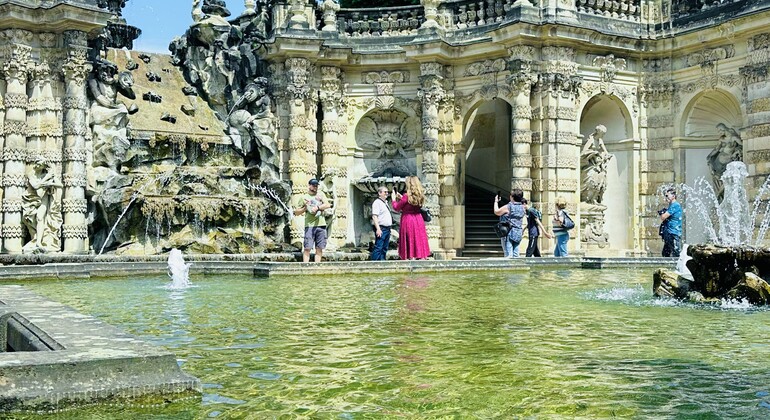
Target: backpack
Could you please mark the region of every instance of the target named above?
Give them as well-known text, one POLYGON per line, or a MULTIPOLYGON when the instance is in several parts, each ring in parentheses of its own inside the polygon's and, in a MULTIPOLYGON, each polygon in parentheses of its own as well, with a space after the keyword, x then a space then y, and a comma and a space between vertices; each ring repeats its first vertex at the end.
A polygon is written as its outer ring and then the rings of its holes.
POLYGON ((569 230, 574 228, 575 227, 575 223, 574 222, 571 218, 566 211, 562 210, 563 216, 564 214, 564 219, 562 227, 566 230, 569 230))

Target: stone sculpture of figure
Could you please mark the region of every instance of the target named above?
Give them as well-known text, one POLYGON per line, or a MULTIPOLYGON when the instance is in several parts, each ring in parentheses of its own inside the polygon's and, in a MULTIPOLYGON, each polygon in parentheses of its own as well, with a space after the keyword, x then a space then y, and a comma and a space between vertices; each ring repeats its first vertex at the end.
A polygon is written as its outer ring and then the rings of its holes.
POLYGON ((123 72, 116 79, 117 66, 105 60, 96 60, 96 76, 88 80, 89 91, 93 99, 90 122, 93 134, 93 166, 104 166, 117 171, 124 158, 130 144, 127 138, 128 115, 136 111, 136 105, 132 105, 130 109, 116 99, 119 92, 131 99, 135 98, 132 88, 133 82, 130 72, 123 72))
POLYGON ((203 18, 203 12, 201 8, 201 0, 193 0, 192 7, 192 11, 191 13, 193 21, 197 23, 204 19, 203 18))
POLYGON ((581 151, 581 202, 596 205, 601 205, 607 182, 607 165, 612 156, 607 150, 603 141, 603 137, 606 133, 606 127, 602 125, 598 125, 595 130, 588 138, 581 151))
POLYGON ((222 0, 203 0, 201 11, 206 15, 215 15, 223 17, 227 17, 231 15, 230 11, 228 10, 224 1, 222 0))
POLYGON ((258 162, 262 173, 262 179, 276 181, 280 179, 278 175, 278 165, 276 152, 277 146, 275 138, 275 129, 271 111, 271 100, 267 93, 267 78, 259 77, 244 88, 244 93, 236 103, 228 118, 229 130, 233 145, 244 156, 247 166, 252 166, 258 162))
POLYGON ((722 178, 728 163, 735 161, 742 161, 743 157, 743 151, 742 140, 739 134, 732 128, 727 126, 723 123, 719 123, 716 127, 720 135, 719 142, 715 148, 711 151, 707 157, 707 162, 712 174, 717 197, 721 200, 724 194, 724 187, 722 178))
POLYGON ((25 253, 55 251, 60 251, 60 230, 62 223, 61 205, 62 191, 63 186, 57 179, 52 166, 43 159, 38 159, 32 166, 28 176, 27 188, 22 197, 23 224, 28 230, 31 240, 22 248, 25 253))

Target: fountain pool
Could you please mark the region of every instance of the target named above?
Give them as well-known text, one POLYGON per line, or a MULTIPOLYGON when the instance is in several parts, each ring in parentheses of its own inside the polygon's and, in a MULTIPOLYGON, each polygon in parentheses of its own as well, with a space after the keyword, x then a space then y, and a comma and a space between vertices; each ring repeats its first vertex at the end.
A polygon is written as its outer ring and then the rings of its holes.
POLYGON ((194 276, 196 287, 185 290, 183 297, 165 288, 165 274, 122 280, 33 281, 24 286, 175 352, 183 369, 203 381, 203 398, 143 406, 141 402, 98 405, 70 410, 56 418, 143 418, 153 414, 167 418, 270 418, 284 416, 343 418, 505 418, 531 416, 547 418, 666 417, 761 418, 770 416, 770 345, 767 340, 770 310, 739 305, 704 307, 653 297, 648 285, 652 269, 542 270, 535 267, 527 273, 354 276, 291 276, 257 280, 248 276, 194 276))

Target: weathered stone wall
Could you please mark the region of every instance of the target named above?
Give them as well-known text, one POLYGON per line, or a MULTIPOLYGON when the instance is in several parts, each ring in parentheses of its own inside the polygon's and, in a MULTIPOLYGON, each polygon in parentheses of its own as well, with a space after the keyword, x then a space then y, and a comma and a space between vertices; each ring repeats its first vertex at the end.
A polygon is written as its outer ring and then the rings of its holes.
MULTIPOLYGON (((387 10, 347 11, 327 2, 319 6, 297 1, 228 20, 199 16, 187 40, 174 40, 171 73, 158 68, 137 74, 142 86, 156 86, 155 92, 137 90, 146 109, 163 109, 159 116, 143 112, 128 117, 133 127, 125 168, 139 168, 151 142, 204 145, 202 155, 225 156, 237 128, 229 117, 256 75, 269 78, 267 113, 275 128, 275 167, 281 182, 293 183, 292 202, 302 194, 309 178, 322 178, 326 192, 334 201, 330 232, 330 248, 359 244, 363 228, 358 220, 365 197, 362 179, 376 175, 403 176, 403 167, 419 176, 426 188, 427 204, 436 218, 427 226, 431 245, 439 257, 453 257, 464 247, 466 160, 473 147, 466 139, 467 123, 483 103, 501 99, 510 108, 507 165, 510 181, 498 188, 519 188, 544 214, 547 228, 556 197, 564 197, 578 225, 569 244, 572 251, 613 255, 657 253, 661 246, 656 220, 660 185, 687 181, 688 168, 703 164, 691 158, 717 145, 716 123, 725 123, 739 131, 755 189, 763 182, 770 168, 770 94, 766 82, 770 56, 767 2, 745 2, 671 14, 672 3, 622 2, 607 11, 587 2, 514 2, 505 0, 486 4, 426 2, 424 6, 387 10), (583 128, 587 121, 601 122, 600 109, 611 111, 609 148, 627 178, 606 181, 628 183, 626 197, 611 197, 606 205, 626 207, 631 219, 581 215, 581 146, 592 129, 583 128), (603 223, 628 229, 623 243, 607 241, 603 223), (168 93, 149 77, 163 76, 168 93), (158 106, 157 95, 175 106, 158 106)), ((107 22, 109 14, 92 7, 67 5, 82 18, 66 31, 39 33, 23 20, 0 32, 0 59, 3 63, 2 102, 2 252, 20 253, 32 238, 37 243, 27 248, 72 253, 87 252, 93 245, 87 214, 90 179, 96 176, 93 139, 88 124, 94 120, 86 95, 88 37, 107 22), (36 169, 41 182, 47 173, 55 173, 48 194, 33 199, 49 202, 45 235, 36 235, 23 217, 30 175, 36 169), (49 167, 34 168, 38 160, 49 162, 49 167)), ((292 221, 287 242, 298 243, 302 236, 301 218, 292 221)), ((121 68, 128 64, 113 56, 121 68)))

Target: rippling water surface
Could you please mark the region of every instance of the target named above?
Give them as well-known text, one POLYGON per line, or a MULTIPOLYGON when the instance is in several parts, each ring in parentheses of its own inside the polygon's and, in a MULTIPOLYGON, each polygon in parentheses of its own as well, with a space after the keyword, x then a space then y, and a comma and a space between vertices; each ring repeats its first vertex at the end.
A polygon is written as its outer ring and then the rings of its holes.
POLYGON ((651 297, 651 270, 537 270, 524 274, 379 275, 340 277, 295 276, 258 280, 243 276, 192 277, 195 287, 181 291, 165 290, 165 276, 120 280, 33 282, 26 286, 175 352, 184 371, 202 379, 203 398, 147 407, 136 404, 79 408, 56 416, 63 418, 351 418, 576 418, 632 417, 641 418, 770 418, 770 312, 733 302, 715 308, 680 304, 651 297))

